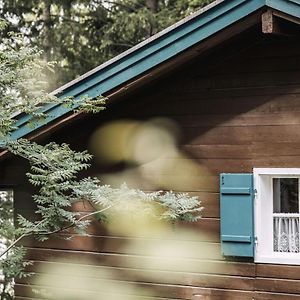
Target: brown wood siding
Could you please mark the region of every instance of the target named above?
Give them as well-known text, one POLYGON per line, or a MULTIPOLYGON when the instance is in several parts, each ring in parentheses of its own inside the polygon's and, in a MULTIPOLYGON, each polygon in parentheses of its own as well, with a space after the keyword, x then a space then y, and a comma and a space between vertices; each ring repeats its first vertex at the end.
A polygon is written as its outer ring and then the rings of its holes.
MULTIPOLYGON (((57 258, 65 258, 74 262, 83 273, 89 270, 91 287, 111 281, 138 287, 142 296, 132 294, 129 299, 221 299, 300 299, 300 279, 298 266, 263 264, 254 264, 251 259, 226 260, 220 253, 219 236, 219 172, 252 172, 252 167, 300 167, 300 38, 263 36, 257 28, 227 42, 223 45, 193 61, 188 65, 130 94, 121 101, 109 105, 106 111, 98 115, 85 118, 43 139, 70 143, 74 149, 85 149, 89 143, 89 137, 98 126, 111 120, 122 119, 148 120, 154 117, 168 117, 178 124, 181 134, 178 143, 180 148, 189 158, 168 157, 173 163, 171 168, 159 171, 149 168, 144 170, 143 179, 138 182, 137 187, 152 190, 145 180, 158 183, 167 180, 179 180, 178 190, 199 196, 205 209, 201 220, 195 224, 185 225, 200 235, 196 238, 172 241, 173 252, 186 245, 190 250, 177 259, 181 267, 180 271, 164 265, 167 258, 153 255, 152 248, 161 244, 159 236, 150 237, 118 235, 112 236, 95 223, 88 230, 89 236, 74 236, 72 240, 54 239, 41 243, 30 240, 23 241, 29 250, 28 257, 37 263, 28 269, 37 272, 36 276, 42 275, 39 267, 56 264, 64 269, 63 263, 55 262, 57 258), (200 168, 192 169, 193 183, 184 180, 184 173, 191 171, 185 168, 184 160, 193 162, 200 168), (104 268, 114 272, 114 278, 100 278, 104 268), (135 248, 125 247, 130 241, 139 245, 135 248), (153 290, 151 297, 146 295, 148 290, 153 290)), ((32 279, 21 279, 16 286, 16 300, 35 299, 42 297, 31 293, 31 287, 38 288, 32 279)), ((87 175, 98 175, 104 172, 123 170, 123 166, 102 166, 95 161, 87 175)), ((18 196, 16 206, 20 212, 28 210, 27 203, 18 196)), ((46 278, 50 283, 52 277, 58 278, 63 275, 47 273, 46 278)), ((77 211, 88 212, 89 208, 79 203, 77 211)), ((94 289, 84 293, 98 299, 94 289)))

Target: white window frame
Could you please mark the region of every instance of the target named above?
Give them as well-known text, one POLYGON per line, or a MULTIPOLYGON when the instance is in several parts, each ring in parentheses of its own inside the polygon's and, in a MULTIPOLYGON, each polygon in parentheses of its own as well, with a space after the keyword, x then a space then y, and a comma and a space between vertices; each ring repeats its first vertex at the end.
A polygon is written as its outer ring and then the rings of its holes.
POLYGON ((292 253, 274 252, 273 247, 273 189, 272 182, 273 178, 299 178, 300 183, 300 168, 253 168, 254 180, 255 197, 254 206, 254 218, 256 243, 255 244, 255 254, 254 261, 258 263, 265 263, 288 264, 300 265, 300 253, 292 253))

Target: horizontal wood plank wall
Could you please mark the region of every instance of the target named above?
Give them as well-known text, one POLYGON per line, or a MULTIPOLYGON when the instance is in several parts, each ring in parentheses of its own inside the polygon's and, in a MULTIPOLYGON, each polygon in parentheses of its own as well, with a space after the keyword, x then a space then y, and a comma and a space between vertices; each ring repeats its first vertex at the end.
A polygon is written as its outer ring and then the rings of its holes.
MULTIPOLYGON (((62 291, 72 289, 66 278, 77 283, 73 269, 68 270, 69 261, 73 262, 81 274, 88 274, 89 287, 84 293, 95 299, 100 285, 125 286, 130 299, 226 299, 300 299, 300 284, 299 267, 291 266, 255 264, 250 260, 227 260, 220 255, 219 236, 219 172, 252 172, 252 167, 300 167, 300 43, 298 38, 264 36, 256 29, 229 41, 224 45, 175 72, 132 94, 118 103, 109 104, 105 113, 83 119, 48 138, 70 143, 73 148, 84 149, 89 145, 89 137, 102 124, 119 118, 124 119, 147 120, 158 117, 167 117, 177 123, 181 132, 178 143, 183 155, 179 157, 170 155, 166 159, 172 162, 171 167, 163 170, 142 166, 136 174, 137 186, 149 190, 154 187, 144 182, 155 182, 157 190, 165 186, 159 182, 174 180, 181 183, 176 190, 187 192, 200 198, 204 207, 203 218, 194 225, 178 224, 175 229, 185 227, 193 230, 193 235, 175 240, 171 237, 168 255, 153 251, 160 248, 162 241, 159 236, 131 236, 120 232, 113 236, 95 222, 88 229, 89 236, 74 235, 71 240, 56 238, 40 243, 28 239, 24 242, 28 250, 28 258, 37 262, 27 270, 37 272, 34 277, 44 276, 43 282, 25 279, 18 281, 16 288, 16 300, 43 299, 43 295, 31 293, 31 288, 48 288, 53 291, 53 278, 61 278, 59 287, 62 291), (167 262, 172 256, 176 257, 177 268, 167 262), (193 181, 184 181, 187 172, 192 172, 193 181), (191 160, 198 168, 188 167, 191 160), (68 261, 55 262, 60 257, 68 261), (190 249, 183 252, 179 249, 190 249), (129 244, 134 242, 135 248, 129 244)), ((115 171, 124 171, 124 163, 112 167, 95 163, 87 175, 99 175, 115 171)), ((91 209, 83 203, 79 203, 76 209, 84 213, 91 209)), ((16 205, 19 210, 28 213, 20 198, 16 205)), ((119 183, 127 179, 120 176, 119 183)), ((118 288, 114 292, 118 298, 118 288)))

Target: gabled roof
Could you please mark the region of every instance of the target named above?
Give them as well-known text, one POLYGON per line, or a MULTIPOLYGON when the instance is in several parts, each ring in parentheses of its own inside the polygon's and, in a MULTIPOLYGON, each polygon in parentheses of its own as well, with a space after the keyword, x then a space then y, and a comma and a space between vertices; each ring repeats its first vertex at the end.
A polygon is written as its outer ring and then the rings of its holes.
MULTIPOLYGON (((60 97, 73 96, 77 98, 83 95, 88 95, 93 98, 103 94, 107 95, 113 90, 129 81, 133 80, 182 53, 193 46, 200 43, 226 28, 254 13, 265 9, 270 8, 300 20, 300 0, 218 0, 209 5, 134 47, 61 87, 52 93, 60 97)), ((27 125, 31 117, 27 115, 19 115, 17 123, 18 129, 12 133, 12 138, 15 139, 31 134, 53 121, 70 113, 71 110, 61 105, 47 105, 43 109, 47 116, 43 123, 38 123, 34 128, 27 125)))

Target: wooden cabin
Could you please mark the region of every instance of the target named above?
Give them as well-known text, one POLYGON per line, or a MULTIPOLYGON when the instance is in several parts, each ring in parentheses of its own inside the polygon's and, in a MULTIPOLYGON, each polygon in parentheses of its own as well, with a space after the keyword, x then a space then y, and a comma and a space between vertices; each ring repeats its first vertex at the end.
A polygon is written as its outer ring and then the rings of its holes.
MULTIPOLYGON (((47 108, 48 119, 34 127, 28 126, 29 116, 20 116, 14 138, 27 137, 40 143, 66 142, 75 150, 88 149, 96 155, 92 166, 84 175, 103 177, 104 183, 115 171, 120 175, 114 183, 129 180, 128 184, 149 191, 153 189, 171 189, 199 196, 204 208, 201 220, 192 226, 193 235, 172 242, 167 255, 155 251, 163 241, 156 237, 132 237, 121 232, 113 235, 96 225, 90 229, 89 236, 75 236, 72 240, 52 239, 43 243, 30 240, 24 241, 30 259, 40 266, 58 265, 61 272, 67 269, 68 262, 56 262, 58 258, 74 259, 72 265, 79 266, 83 281, 92 284, 81 295, 77 286, 70 288, 68 280, 76 282, 72 270, 68 273, 38 271, 33 277, 17 280, 15 291, 17 300, 48 299, 45 295, 31 291, 53 289, 51 278, 61 278, 59 288, 75 292, 68 299, 100 299, 97 288, 113 283, 113 295, 102 299, 220 299, 280 299, 289 300, 300 299, 299 201, 300 163, 300 2, 296 0, 218 0, 210 5, 57 90, 59 96, 104 95, 108 97, 107 110, 95 115, 73 114, 67 107, 55 106, 47 108), (167 119, 168 127, 176 128, 175 140, 181 156, 166 157, 174 163, 166 169, 138 166, 146 172, 134 173, 133 167, 126 173, 127 164, 122 161, 105 165, 97 157, 90 142, 98 131, 112 122, 123 124, 130 122, 141 123, 167 119), (146 252, 122 246, 132 240, 144 246, 146 252), (176 269, 163 263, 178 252, 176 264, 181 267, 176 269), (115 275, 106 277, 101 282, 97 273, 104 269, 115 275), (35 282, 34 277, 45 275, 47 281, 35 282)), ((0 184, 13 187, 15 212, 31 216, 34 208, 31 198, 33 191, 25 176, 28 166, 25 161, 2 152, 1 159, 0 184)), ((117 148, 122 137, 117 136, 113 139, 117 148)), ((89 209, 83 205, 77 210, 82 211, 89 209)), ((176 225, 175 232, 182 227, 176 225)))

